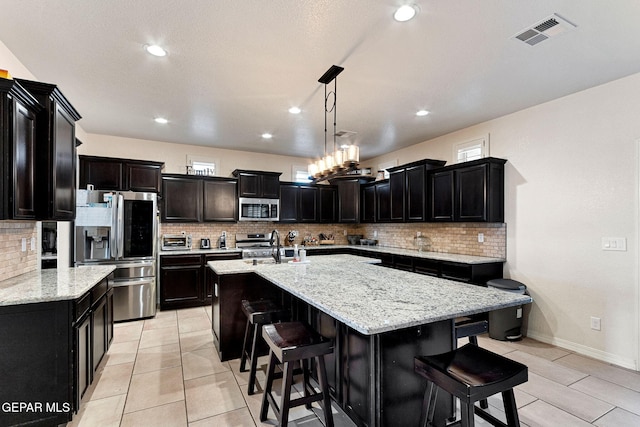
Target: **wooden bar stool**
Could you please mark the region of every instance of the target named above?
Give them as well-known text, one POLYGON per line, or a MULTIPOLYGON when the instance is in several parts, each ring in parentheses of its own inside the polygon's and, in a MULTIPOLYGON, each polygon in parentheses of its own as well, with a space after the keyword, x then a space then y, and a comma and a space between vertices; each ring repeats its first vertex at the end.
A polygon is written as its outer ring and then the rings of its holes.
POLYGON ((285 322, 263 326, 263 336, 270 349, 270 357, 260 416, 261 421, 266 421, 269 405, 271 405, 280 426, 287 426, 290 408, 303 405, 311 409, 311 402, 320 401, 325 417, 325 427, 334 427, 324 359, 324 355, 333 353, 333 345, 332 341, 323 337, 306 324, 301 322, 285 322), (293 376, 294 366, 297 361, 302 362, 304 383, 303 382, 304 396, 296 399, 291 400, 291 388, 293 384, 293 376), (272 394, 272 388, 275 375, 275 368, 278 363, 283 364, 281 401, 279 407, 272 394), (309 381, 309 361, 312 357, 316 359, 318 370, 318 378, 321 391, 316 393, 309 381))
MULTIPOLYGON (((459 338, 468 337, 470 344, 478 345, 477 335, 488 332, 488 321, 484 318, 480 316, 475 316, 473 315, 468 317, 460 317, 455 319, 455 345, 457 348, 457 342, 459 338)), ((485 398, 480 401, 480 407, 484 409, 488 409, 488 402, 485 398)))
POLYGON ((432 426, 438 389, 442 389, 460 400, 461 406, 461 427, 474 427, 474 412, 494 426, 507 427, 515 427, 520 426, 514 394, 513 387, 528 381, 528 370, 526 366, 472 344, 467 344, 462 347, 446 353, 430 356, 419 356, 414 359, 415 372, 424 377, 429 381, 424 397, 421 420, 421 426, 432 426), (502 393, 507 424, 505 424, 481 408, 475 406, 474 403, 497 393, 502 393))
POLYGON ((264 300, 252 301, 242 300, 242 310, 247 317, 240 368, 241 373, 246 371, 246 362, 250 361, 250 371, 248 385, 248 395, 254 394, 256 378, 257 360, 256 348, 262 326, 268 324, 288 319, 288 312, 278 306, 270 300, 264 300))

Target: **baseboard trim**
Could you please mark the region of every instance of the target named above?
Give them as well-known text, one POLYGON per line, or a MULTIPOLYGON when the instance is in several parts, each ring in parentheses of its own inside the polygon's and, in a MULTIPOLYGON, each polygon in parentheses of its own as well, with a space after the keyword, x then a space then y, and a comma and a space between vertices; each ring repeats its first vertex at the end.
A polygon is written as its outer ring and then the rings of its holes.
POLYGON ((551 344, 566 349, 582 355, 590 357, 598 360, 632 370, 639 371, 637 360, 619 357, 619 356, 569 341, 529 331, 528 330, 527 337, 549 344, 551 344))

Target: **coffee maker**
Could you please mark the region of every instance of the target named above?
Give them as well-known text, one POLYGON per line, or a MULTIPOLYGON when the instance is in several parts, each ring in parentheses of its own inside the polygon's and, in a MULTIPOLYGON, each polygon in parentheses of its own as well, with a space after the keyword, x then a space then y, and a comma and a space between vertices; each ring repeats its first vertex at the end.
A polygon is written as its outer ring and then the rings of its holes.
POLYGON ((219 249, 226 249, 226 233, 227 232, 223 231, 219 239, 219 249))

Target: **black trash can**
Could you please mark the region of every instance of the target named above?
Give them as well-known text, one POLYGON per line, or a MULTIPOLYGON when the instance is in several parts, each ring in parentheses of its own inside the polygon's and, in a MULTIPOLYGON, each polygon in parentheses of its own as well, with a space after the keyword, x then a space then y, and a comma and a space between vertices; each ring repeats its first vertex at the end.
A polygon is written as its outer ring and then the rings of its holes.
MULTIPOLYGON (((489 335, 491 338, 503 341, 514 341, 522 339, 523 311, 523 306, 520 305, 496 310, 489 312, 489 335)), ((526 286, 520 282, 510 279, 494 279, 487 282, 488 287, 519 294, 526 294, 526 286)))

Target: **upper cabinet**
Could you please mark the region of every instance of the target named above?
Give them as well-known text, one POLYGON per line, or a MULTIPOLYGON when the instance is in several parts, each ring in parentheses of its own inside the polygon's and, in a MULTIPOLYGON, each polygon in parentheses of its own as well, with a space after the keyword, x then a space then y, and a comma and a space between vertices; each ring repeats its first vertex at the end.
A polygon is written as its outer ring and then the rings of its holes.
POLYGON ((429 179, 431 191, 431 207, 429 220, 433 221, 456 222, 504 222, 504 165, 507 160, 490 157, 454 165, 429 172, 429 179))
POLYGON ((237 222, 238 214, 237 180, 228 178, 206 177, 201 177, 189 175, 163 174, 162 178, 161 222, 237 222))
POLYGON ((358 223, 360 218, 360 182, 358 178, 353 178, 336 180, 338 189, 338 222, 343 223, 358 223))
POLYGON ((56 85, 26 80, 18 79, 16 80, 35 97, 44 108, 38 113, 36 128, 36 180, 38 184, 36 188, 36 207, 38 219, 61 220, 73 220, 75 216, 75 176, 76 166, 75 157, 75 122, 82 118, 79 114, 58 88, 56 85))
POLYGON ((233 175, 239 179, 239 197, 265 198, 270 199, 276 199, 280 197, 280 188, 279 177, 282 173, 274 172, 269 172, 245 170, 239 170, 237 169, 233 171, 233 175))
POLYGON ((427 171, 442 167, 447 162, 438 160, 425 159, 419 161, 388 169, 389 175, 389 195, 390 211, 389 220, 393 222, 421 222, 427 220, 427 203, 428 199, 427 194, 427 171))
POLYGON ((103 157, 87 156, 79 156, 80 164, 80 182, 79 187, 84 188, 90 184, 96 189, 102 190, 123 191, 160 192, 161 184, 161 173, 164 163, 158 162, 139 160, 103 157))
POLYGON ((309 184, 285 182, 280 183, 280 222, 300 222, 315 223, 319 222, 320 206, 320 186, 309 184))
POLYGON ((41 104, 16 81, 0 78, 0 148, 2 156, 0 163, 0 219, 36 219, 36 133, 37 115, 42 109, 41 104))

